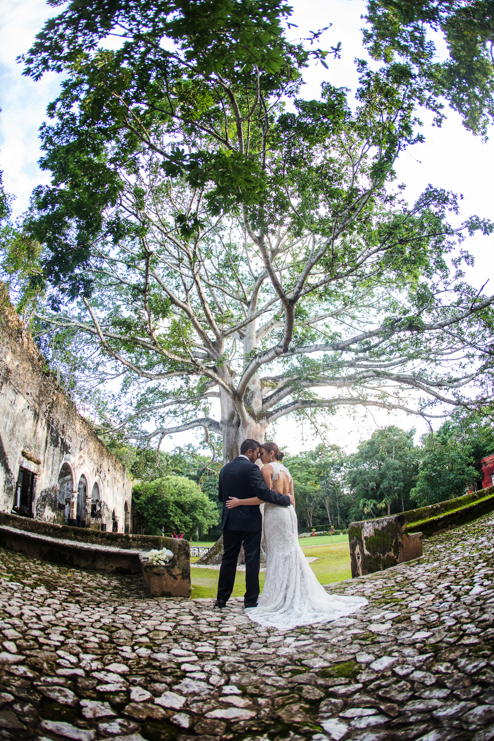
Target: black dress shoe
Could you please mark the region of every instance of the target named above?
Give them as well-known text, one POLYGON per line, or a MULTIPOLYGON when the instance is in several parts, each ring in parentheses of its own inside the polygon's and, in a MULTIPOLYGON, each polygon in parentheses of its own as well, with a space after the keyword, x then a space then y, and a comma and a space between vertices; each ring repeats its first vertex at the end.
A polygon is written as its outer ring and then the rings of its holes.
POLYGON ((256 608, 258 605, 257 601, 256 603, 249 604, 245 604, 244 607, 244 609, 249 609, 256 608))
POLYGON ((214 604, 213 607, 217 609, 222 609, 226 608, 226 603, 221 601, 217 599, 214 604))

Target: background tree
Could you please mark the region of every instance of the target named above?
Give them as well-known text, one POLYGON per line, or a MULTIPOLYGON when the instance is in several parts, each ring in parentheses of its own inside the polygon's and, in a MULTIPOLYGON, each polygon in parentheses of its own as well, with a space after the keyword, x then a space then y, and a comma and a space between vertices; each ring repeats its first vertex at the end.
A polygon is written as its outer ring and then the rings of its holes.
POLYGON ((321 485, 321 496, 326 512, 329 524, 338 528, 344 528, 348 520, 348 498, 345 494, 345 465, 346 459, 344 451, 337 446, 332 446, 322 454, 324 469, 321 485))
POLYGON ((287 456, 285 463, 289 469, 293 479, 297 515, 300 526, 304 523, 306 527, 313 528, 315 522, 319 523, 324 514, 321 497, 321 486, 324 473, 324 466, 321 462, 321 458, 316 451, 308 451, 295 456, 287 456))
POLYGON ((196 534, 206 533, 210 528, 218 522, 218 512, 215 506, 197 484, 187 478, 179 476, 169 476, 149 482, 137 483, 133 489, 132 510, 137 519, 138 527, 142 527, 147 534, 161 534, 162 531, 169 536, 175 531, 184 532, 187 539, 196 538, 196 534))
POLYGON ((18 229, 14 225, 11 218, 13 197, 5 191, 3 184, 3 172, 0 170, 0 280, 5 285, 9 301, 14 305, 25 327, 30 326, 34 311, 40 300, 42 301, 44 293, 44 286, 43 273, 41 265, 41 245, 18 229))
MULTIPOLYGON (((159 479, 167 479, 171 476, 183 477, 199 485, 217 512, 217 520, 210 525, 213 537, 217 537, 221 533, 213 527, 220 521, 221 505, 218 499, 218 484, 219 472, 222 466, 221 457, 216 454, 221 447, 220 441, 212 442, 212 448, 213 454, 209 456, 197 451, 195 447, 190 444, 183 447, 176 447, 171 452, 159 451, 149 447, 141 448, 128 444, 122 432, 116 434, 113 429, 111 436, 106 433, 104 428, 95 425, 95 432, 103 438, 110 449, 126 468, 127 475, 136 482, 136 486, 145 483, 152 483, 159 479)), ((207 534, 207 529, 201 529, 202 535, 207 534)))
POLYGON ((366 519, 388 515, 393 511, 403 511, 410 508, 413 487, 417 479, 418 463, 413 441, 415 430, 406 432, 395 426, 390 426, 375 431, 370 438, 359 445, 357 453, 347 457, 347 481, 353 501, 349 517, 354 520, 366 519))
POLYGON ((313 55, 327 65, 328 53, 287 42, 283 27, 290 9, 279 1, 162 1, 105 3, 95 0, 70 6, 47 23, 25 60, 26 72, 38 80, 47 69, 65 73, 61 95, 48 109, 53 121, 42 128, 43 167, 52 172, 52 185, 36 189, 26 231, 44 247, 44 273, 52 285, 51 306, 40 318, 62 333, 64 345, 72 340, 80 357, 92 358, 87 380, 88 397, 100 381, 119 378, 120 416, 130 434, 160 441, 166 435, 199 427, 222 435, 224 460, 230 460, 244 437, 263 438, 270 423, 287 415, 363 404, 434 414, 427 404, 469 404, 472 397, 461 392, 475 380, 479 405, 490 395, 491 298, 464 283, 461 264, 471 258, 456 249, 465 233, 491 232, 491 225, 474 217, 456 228, 449 218, 458 211, 455 196, 429 187, 413 205, 404 202, 400 187, 392 187, 396 157, 421 138, 417 113, 421 106, 443 115, 428 81, 408 61, 387 62, 376 71, 361 61, 357 105, 352 111, 343 90, 325 82, 319 101, 298 99, 302 71, 313 55), (119 49, 104 48, 113 35, 119 37, 119 49), (412 404, 410 391, 423 397, 412 404))
POLYGON ((287 456, 286 463, 293 478, 296 503, 297 515, 300 523, 305 522, 306 527, 311 528, 315 526, 328 528, 332 525, 345 527, 346 511, 343 493, 342 480, 344 453, 338 446, 329 446, 320 443, 313 451, 306 451, 294 456, 287 456))
POLYGON ((447 500, 465 494, 468 487, 474 490, 481 488, 482 478, 480 459, 494 452, 494 433, 491 420, 474 415, 459 415, 443 424, 437 432, 423 436, 420 453, 420 467, 416 484, 411 494, 419 506, 423 506, 447 500))

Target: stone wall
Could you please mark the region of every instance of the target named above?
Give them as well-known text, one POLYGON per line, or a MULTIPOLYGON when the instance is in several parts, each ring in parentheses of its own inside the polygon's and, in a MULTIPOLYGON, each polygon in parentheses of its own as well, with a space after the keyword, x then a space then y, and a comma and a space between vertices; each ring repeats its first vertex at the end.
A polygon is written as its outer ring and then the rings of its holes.
POLYGON ((161 597, 189 597, 191 592, 190 567, 190 549, 188 541, 159 536, 149 536, 97 531, 54 524, 11 514, 0 513, 0 547, 20 553, 32 558, 49 561, 71 568, 80 568, 118 574, 141 574, 152 596, 161 597), (173 558, 164 566, 156 566, 149 559, 148 554, 151 549, 160 550, 165 548, 173 553, 173 558))
POLYGON ((402 562, 417 558, 422 555, 422 537, 427 537, 451 528, 457 527, 472 521, 494 510, 494 485, 486 489, 469 493, 463 496, 401 513, 393 516, 351 523, 348 530, 351 560, 352 577, 361 576, 385 569, 402 562))
POLYGON ((75 525, 120 532, 130 531, 132 486, 122 465, 95 434, 90 424, 79 415, 73 402, 50 371, 30 335, 26 332, 13 309, 0 290, 0 512, 14 512, 48 522, 75 525))

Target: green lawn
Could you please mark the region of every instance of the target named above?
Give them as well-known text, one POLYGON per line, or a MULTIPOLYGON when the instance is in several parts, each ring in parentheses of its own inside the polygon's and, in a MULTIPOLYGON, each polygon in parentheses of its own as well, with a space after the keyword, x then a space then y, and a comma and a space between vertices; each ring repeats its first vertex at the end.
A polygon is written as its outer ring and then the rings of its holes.
MULTIPOLYGON (((347 542, 332 545, 308 546, 302 543, 303 550, 306 555, 319 559, 310 565, 320 583, 327 584, 344 580, 351 577, 349 548, 347 542)), ((192 598, 209 597, 213 599, 216 595, 219 570, 197 568, 191 567, 192 593, 192 598)), ((245 572, 237 572, 233 596, 243 596, 245 589, 245 572)), ((260 578, 261 589, 264 584, 265 574, 261 571, 260 578)), ((347 536, 332 536, 336 537, 344 537, 348 540, 347 536)), ((317 536, 311 540, 318 540, 317 536)), ((325 539, 320 537, 321 541, 325 539)))
POLYGON ((301 547, 305 549, 306 547, 313 546, 327 545, 343 543, 348 543, 348 534, 339 534, 341 535, 317 536, 305 538, 299 538, 299 543, 301 547))
MULTIPOLYGON (((299 538, 300 545, 304 548, 310 546, 333 544, 347 542, 349 537, 346 533, 341 535, 325 536, 317 536, 305 538, 299 538)), ((191 546, 198 547, 212 547, 215 543, 211 541, 190 541, 191 546)))
POLYGON ((215 543, 215 541, 191 541, 193 540, 189 541, 189 542, 192 547, 212 547, 215 543))

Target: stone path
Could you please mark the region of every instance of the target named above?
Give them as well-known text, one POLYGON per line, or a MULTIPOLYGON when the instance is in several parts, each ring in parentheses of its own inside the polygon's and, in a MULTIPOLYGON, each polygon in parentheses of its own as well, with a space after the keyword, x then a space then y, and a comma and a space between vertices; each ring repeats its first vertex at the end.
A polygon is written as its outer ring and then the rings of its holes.
POLYGON ((70 570, 0 550, 0 738, 48 741, 94 741, 107 738, 116 741, 226 741, 232 739, 268 741, 410 740, 437 741, 490 741, 494 736, 494 520, 492 514, 468 526, 426 541, 424 558, 366 578, 333 585, 331 592, 365 595, 371 604, 356 615, 330 624, 287 631, 260 628, 244 617, 240 601, 234 600, 229 611, 214 612, 211 600, 152 600, 143 593, 140 580, 70 570))

